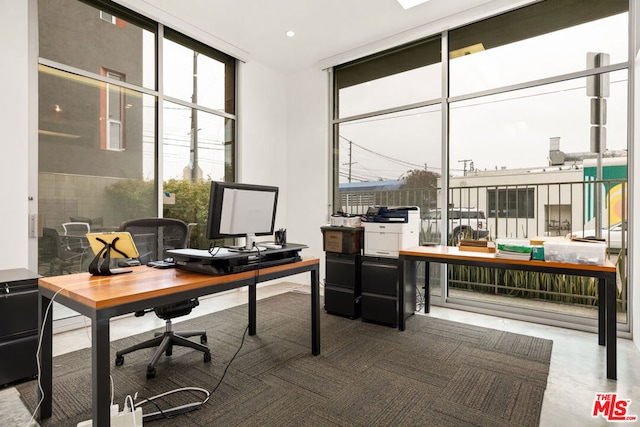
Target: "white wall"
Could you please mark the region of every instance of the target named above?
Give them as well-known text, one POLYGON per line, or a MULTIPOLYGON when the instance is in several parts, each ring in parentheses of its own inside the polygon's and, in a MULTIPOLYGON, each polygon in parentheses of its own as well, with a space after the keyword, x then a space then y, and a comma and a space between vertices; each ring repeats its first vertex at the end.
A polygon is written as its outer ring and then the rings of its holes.
POLYGON ((330 149, 329 132, 328 79, 327 72, 315 67, 287 76, 288 164, 287 162, 288 182, 287 228, 289 240, 308 244, 309 248, 306 254, 323 257, 321 226, 328 222, 329 184, 329 161, 330 149))
POLYGON ((2 229, 2 242, 0 246, 0 269, 21 268, 29 268, 29 240, 28 235, 29 195, 29 87, 28 83, 29 61, 28 1, 0 0, 0 10, 2 10, 3 22, 0 26, 0 56, 3 64, 0 68, 0 92, 3 98, 0 104, 0 171, 0 225, 2 229))
POLYGON ((286 81, 283 75, 257 62, 240 63, 238 75, 238 115, 239 119, 238 140, 238 182, 276 186, 280 188, 275 228, 286 227, 288 213, 286 208, 288 199, 287 182, 287 124, 286 81))

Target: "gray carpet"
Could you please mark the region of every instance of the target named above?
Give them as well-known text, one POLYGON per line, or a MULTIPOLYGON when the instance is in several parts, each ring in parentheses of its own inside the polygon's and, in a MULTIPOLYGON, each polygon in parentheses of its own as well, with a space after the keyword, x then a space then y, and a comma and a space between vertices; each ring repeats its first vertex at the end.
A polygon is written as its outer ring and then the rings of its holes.
MULTIPOLYGON (((538 426, 548 373, 552 341, 416 315, 408 319, 406 331, 321 313, 322 353, 314 358, 310 350, 310 296, 298 293, 287 293, 258 301, 258 330, 256 336, 247 336, 240 352, 229 368, 221 385, 202 409, 167 420, 158 420, 148 424, 159 426, 429 426, 538 426)), ((247 323, 247 309, 244 305, 177 324, 176 330, 206 328, 213 361, 204 364, 201 353, 176 347, 172 357, 163 359, 158 366, 156 378, 146 380, 146 366, 153 350, 144 350, 125 356, 125 365, 111 368, 115 389, 115 402, 122 404, 127 393, 147 397, 186 385, 213 389, 239 346, 247 323)), ((89 350, 82 350, 54 358, 54 416, 42 426, 72 426, 91 417, 89 350)), ((36 405, 36 381, 16 387, 31 411, 36 405)), ((112 343, 112 352, 149 337, 149 332, 112 343)), ((161 404, 165 408, 197 399, 182 392, 161 404)), ((155 407, 146 404, 144 412, 155 412, 155 407)))

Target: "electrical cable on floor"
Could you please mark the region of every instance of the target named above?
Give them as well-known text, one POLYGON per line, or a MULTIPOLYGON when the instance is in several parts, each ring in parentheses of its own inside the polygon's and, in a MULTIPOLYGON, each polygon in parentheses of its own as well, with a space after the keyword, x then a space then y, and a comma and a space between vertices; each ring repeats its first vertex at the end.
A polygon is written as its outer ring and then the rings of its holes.
POLYGON ((183 413, 189 412, 200 408, 208 401, 210 397, 218 388, 224 379, 229 368, 242 348, 249 328, 248 324, 243 334, 240 345, 225 368, 222 375, 214 388, 210 391, 197 387, 187 387, 176 389, 147 398, 143 398, 140 402, 135 403, 135 408, 147 403, 151 403, 159 410, 156 412, 143 415, 143 420, 148 422, 158 419, 165 419, 172 418, 183 413), (186 404, 162 410, 155 400, 171 394, 185 391, 196 391, 204 393, 206 396, 202 401, 186 404))
MULTIPOLYGON (((45 328, 43 323, 41 329, 40 334, 36 351, 37 377, 37 382, 39 392, 40 390, 41 397, 34 410, 32 414, 30 419, 27 424, 28 425, 35 421, 35 416, 43 402, 45 397, 41 382, 41 367, 40 358, 42 342, 45 328)), ((52 297, 46 309, 44 314, 43 321, 48 320, 49 312, 53 304, 55 297, 65 288, 60 288, 52 297)))
POLYGON ((417 312, 421 312, 425 306, 426 302, 425 294, 424 296, 420 291, 420 287, 416 285, 416 310, 417 312))
MULTIPOLYGON (((158 410, 157 412, 144 414, 142 420, 149 421, 160 419, 172 418, 183 413, 189 412, 200 408, 208 401, 210 397, 218 388, 224 379, 229 368, 243 347, 247 333, 249 329, 249 325, 247 325, 242 336, 240 345, 225 368, 222 375, 214 388, 210 392, 204 389, 196 387, 188 387, 172 390, 149 398, 145 398, 139 402, 135 404, 135 408, 147 403, 152 403, 158 410), (200 402, 195 402, 163 410, 155 401, 155 400, 168 395, 183 391, 197 391, 205 393, 206 397, 200 402)), ((260 248, 254 242, 254 246, 258 253, 258 259, 257 266, 254 277, 254 286, 256 286, 259 280, 260 268, 260 264, 262 257, 260 248)), ((214 255, 213 251, 216 247, 209 247, 209 253, 214 255)))

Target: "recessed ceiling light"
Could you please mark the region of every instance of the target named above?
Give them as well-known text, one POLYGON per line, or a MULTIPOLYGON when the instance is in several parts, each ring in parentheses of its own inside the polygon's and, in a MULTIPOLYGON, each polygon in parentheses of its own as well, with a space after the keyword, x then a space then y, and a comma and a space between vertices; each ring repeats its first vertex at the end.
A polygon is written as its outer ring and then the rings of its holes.
POLYGON ((291 37, 290 38, 295 36, 295 32, 292 30, 290 30, 286 32, 287 37, 291 37))
POLYGON ((400 4, 405 10, 429 1, 430 0, 397 0, 400 4))

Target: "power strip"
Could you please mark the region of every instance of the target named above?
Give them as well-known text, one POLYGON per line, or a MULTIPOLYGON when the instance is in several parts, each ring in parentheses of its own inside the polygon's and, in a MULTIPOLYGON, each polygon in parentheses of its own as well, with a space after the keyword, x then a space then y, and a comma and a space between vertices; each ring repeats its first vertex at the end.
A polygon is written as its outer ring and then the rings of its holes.
MULTIPOLYGON (((111 405, 111 418, 110 427, 143 427, 143 416, 142 409, 137 407, 135 411, 125 411, 119 412, 119 404, 111 405)), ((77 427, 92 427, 93 425, 92 420, 86 420, 77 424, 77 427)))

